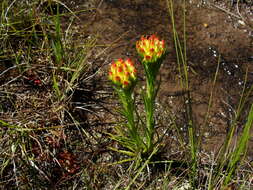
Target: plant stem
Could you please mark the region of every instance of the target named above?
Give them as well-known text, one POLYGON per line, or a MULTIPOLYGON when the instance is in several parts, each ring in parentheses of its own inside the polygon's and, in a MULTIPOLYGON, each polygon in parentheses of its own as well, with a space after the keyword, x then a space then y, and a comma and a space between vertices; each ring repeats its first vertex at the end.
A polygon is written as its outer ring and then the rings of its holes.
POLYGON ((134 100, 132 96, 132 90, 117 89, 116 87, 116 90, 118 94, 122 104, 123 108, 123 115, 126 117, 127 121, 127 125, 130 138, 134 140, 135 142, 137 152, 138 151, 141 149, 142 143, 142 142, 138 133, 136 124, 135 123, 135 118, 134 114, 135 110, 134 100))
POLYGON ((149 152, 152 149, 153 145, 154 127, 155 121, 154 123, 154 118, 155 94, 155 89, 154 85, 155 79, 153 79, 149 77, 149 78, 147 81, 147 91, 145 107, 146 114, 147 136, 147 148, 149 152))

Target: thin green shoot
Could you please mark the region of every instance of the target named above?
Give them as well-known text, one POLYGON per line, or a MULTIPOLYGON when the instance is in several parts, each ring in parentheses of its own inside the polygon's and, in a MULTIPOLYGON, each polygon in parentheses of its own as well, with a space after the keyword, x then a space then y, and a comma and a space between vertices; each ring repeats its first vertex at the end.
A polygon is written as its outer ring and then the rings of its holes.
MULTIPOLYGON (((231 144, 236 128, 237 124, 236 126, 238 120, 241 115, 243 109, 245 105, 246 101, 251 93, 253 89, 253 84, 250 88, 247 93, 245 92, 246 88, 246 84, 248 71, 247 69, 244 81, 244 84, 242 92, 235 116, 235 117, 232 122, 229 130, 225 140, 223 146, 222 146, 218 156, 217 159, 216 175, 214 179, 213 180, 213 184, 215 184, 218 180, 219 175, 224 169, 226 165, 231 162, 232 157, 234 159, 235 159, 234 152, 230 153, 229 152, 230 146, 231 148, 232 142, 231 144)), ((230 165, 230 167, 227 172, 230 172, 232 168, 231 169, 231 164, 228 164, 230 165)), ((250 117, 251 117, 249 113, 248 119, 250 117)), ((245 136, 245 134, 241 134, 244 136, 245 136)), ((233 173, 230 174, 230 178, 232 174, 233 173)), ((226 180, 228 180, 228 179, 226 176, 226 180)), ((238 149, 238 144, 237 147, 236 149, 238 149)), ((239 145, 242 146, 246 146, 244 145, 239 145)), ((246 130, 245 127, 244 130, 245 131, 246 130)), ((240 138, 244 138, 246 137, 242 137, 240 138)), ((233 159, 232 162, 234 163, 233 159)), ((243 142, 247 143, 244 141, 243 141, 243 142)), ((240 149, 239 153, 241 151, 240 149)), ((233 171, 235 169, 234 167, 233 171)))
POLYGON ((178 34, 176 27, 174 14, 173 1, 171 0, 167 0, 167 5, 169 14, 171 19, 173 35, 173 38, 175 46, 177 60, 179 73, 180 75, 180 81, 181 87, 187 91, 187 93, 184 97, 186 112, 188 128, 188 134, 190 146, 191 164, 190 162, 191 169, 191 173, 190 175, 192 180, 191 181, 193 187, 194 187, 196 183, 197 171, 197 151, 198 141, 196 135, 196 126, 193 124, 192 113, 191 97, 189 89, 188 70, 187 60, 186 47, 187 46, 186 41, 186 4, 185 0, 183 2, 183 27, 184 25, 183 32, 183 47, 182 47, 178 34))
POLYGON ((216 83, 217 79, 220 66, 220 55, 218 58, 218 63, 216 69, 215 74, 212 85, 210 94, 208 103, 208 107, 206 112, 204 121, 202 127, 202 132, 200 132, 199 145, 200 149, 201 147, 201 145, 204 131, 203 133, 203 131, 208 128, 208 123, 210 114, 210 110, 212 106, 213 96, 214 90, 216 83))
POLYGON ((236 147, 235 151, 232 153, 230 161, 228 165, 227 174, 223 185, 226 186, 230 182, 233 175, 236 169, 240 163, 243 159, 242 159, 245 155, 247 151, 247 146, 250 136, 250 129, 252 128, 253 124, 253 104, 252 104, 247 118, 247 122, 245 125, 241 136, 240 136, 238 145, 236 147))

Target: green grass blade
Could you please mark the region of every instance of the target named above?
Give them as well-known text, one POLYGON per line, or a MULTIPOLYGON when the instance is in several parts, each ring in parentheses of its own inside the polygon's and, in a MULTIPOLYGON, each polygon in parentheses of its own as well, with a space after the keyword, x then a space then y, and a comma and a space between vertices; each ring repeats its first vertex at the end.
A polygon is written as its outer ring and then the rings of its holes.
POLYGON ((245 155, 247 146, 250 136, 250 130, 253 124, 253 105, 252 103, 247 119, 247 123, 246 123, 242 133, 242 135, 239 140, 239 142, 235 150, 232 155, 231 161, 229 163, 227 172, 228 174, 226 177, 224 184, 226 186, 231 180, 232 176, 238 165, 242 160, 242 157, 245 155))

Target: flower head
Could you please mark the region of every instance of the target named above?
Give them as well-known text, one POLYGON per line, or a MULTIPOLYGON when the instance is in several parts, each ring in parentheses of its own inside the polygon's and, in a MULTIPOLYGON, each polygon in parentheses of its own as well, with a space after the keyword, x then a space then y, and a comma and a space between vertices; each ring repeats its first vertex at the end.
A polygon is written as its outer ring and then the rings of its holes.
POLYGON ((109 70, 109 79, 116 85, 125 89, 133 85, 136 80, 137 71, 133 63, 130 59, 122 60, 124 59, 118 59, 117 61, 113 62, 112 63, 109 70))
POLYGON ((142 58, 143 60, 141 61, 146 62, 155 62, 165 54, 166 50, 165 45, 165 41, 163 40, 159 40, 159 39, 156 35, 152 35, 148 37, 142 36, 140 40, 136 42, 136 48, 138 53, 142 58))

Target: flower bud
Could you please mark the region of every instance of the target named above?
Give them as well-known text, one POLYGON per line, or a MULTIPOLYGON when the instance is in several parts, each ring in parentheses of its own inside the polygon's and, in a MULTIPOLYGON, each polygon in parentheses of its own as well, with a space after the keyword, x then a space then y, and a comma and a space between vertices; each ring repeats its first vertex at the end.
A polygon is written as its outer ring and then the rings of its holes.
POLYGON ((122 59, 118 59, 117 61, 113 62, 112 63, 109 70, 109 79, 116 85, 125 89, 130 87, 135 83, 136 79, 137 71, 133 63, 130 59, 126 59, 125 61, 122 59))
POLYGON ((136 42, 136 48, 138 53, 142 58, 142 62, 155 62, 165 54, 166 50, 165 45, 165 41, 163 40, 160 41, 158 37, 156 35, 152 35, 148 37, 146 37, 142 36, 140 40, 136 42))

